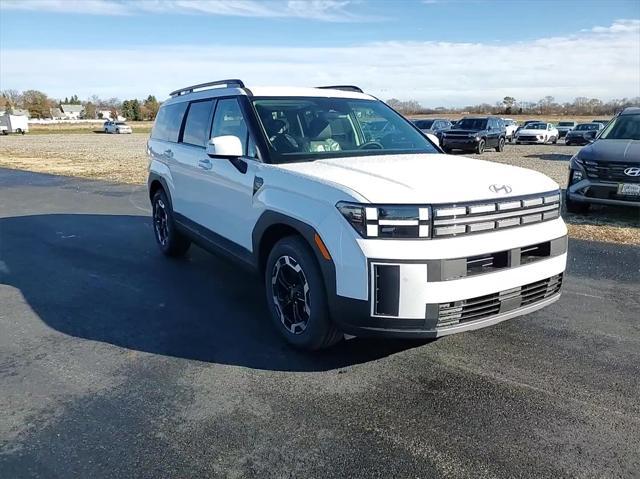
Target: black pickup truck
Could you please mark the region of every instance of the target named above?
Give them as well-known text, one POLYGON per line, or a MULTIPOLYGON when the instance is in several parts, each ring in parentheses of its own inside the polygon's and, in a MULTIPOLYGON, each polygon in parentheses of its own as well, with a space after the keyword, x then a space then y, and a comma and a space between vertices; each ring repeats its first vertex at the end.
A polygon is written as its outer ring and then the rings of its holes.
POLYGON ((441 145, 444 151, 448 153, 454 150, 472 151, 480 154, 487 148, 494 148, 499 152, 503 151, 506 140, 506 130, 503 122, 500 118, 491 116, 485 117, 466 117, 460 120, 448 130, 441 133, 441 145))

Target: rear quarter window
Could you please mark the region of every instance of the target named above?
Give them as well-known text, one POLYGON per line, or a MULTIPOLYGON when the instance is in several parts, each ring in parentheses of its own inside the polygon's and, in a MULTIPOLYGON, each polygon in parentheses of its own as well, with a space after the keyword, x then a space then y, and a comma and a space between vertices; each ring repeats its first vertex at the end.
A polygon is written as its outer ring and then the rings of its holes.
POLYGON ((159 110, 151 135, 153 139, 173 142, 177 142, 185 111, 187 107, 187 102, 181 102, 163 106, 159 110))

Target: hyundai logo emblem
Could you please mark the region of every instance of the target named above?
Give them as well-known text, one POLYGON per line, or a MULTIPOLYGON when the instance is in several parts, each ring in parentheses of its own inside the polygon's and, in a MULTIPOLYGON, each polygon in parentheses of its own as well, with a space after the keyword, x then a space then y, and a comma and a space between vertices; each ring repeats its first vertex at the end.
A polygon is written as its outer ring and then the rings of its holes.
POLYGON ((492 192, 497 194, 503 192, 504 194, 508 194, 512 192, 512 186, 508 185, 493 184, 489 186, 489 190, 492 192))
POLYGON ((629 167, 624 170, 624 174, 631 177, 639 177, 640 175, 640 167, 629 167))

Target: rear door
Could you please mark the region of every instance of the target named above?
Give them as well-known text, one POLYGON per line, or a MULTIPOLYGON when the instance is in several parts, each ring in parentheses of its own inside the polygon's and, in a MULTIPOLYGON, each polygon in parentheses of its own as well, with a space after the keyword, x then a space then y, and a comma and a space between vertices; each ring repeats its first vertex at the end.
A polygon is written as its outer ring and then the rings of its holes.
POLYGON ((172 173, 179 198, 179 208, 175 209, 189 220, 201 224, 206 220, 207 210, 206 206, 207 192, 201 189, 198 177, 202 171, 203 164, 209 164, 211 161, 206 154, 205 150, 209 137, 212 116, 216 99, 205 99, 190 102, 186 111, 182 129, 179 136, 179 140, 172 164, 172 173))

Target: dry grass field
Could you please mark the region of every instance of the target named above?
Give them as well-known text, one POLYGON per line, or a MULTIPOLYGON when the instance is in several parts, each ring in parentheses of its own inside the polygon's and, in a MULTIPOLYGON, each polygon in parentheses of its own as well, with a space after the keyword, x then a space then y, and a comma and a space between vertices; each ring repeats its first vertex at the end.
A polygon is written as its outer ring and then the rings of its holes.
MULTIPOLYGON (((147 173, 147 161, 145 150, 148 133, 140 132, 134 123, 134 135, 123 135, 91 134, 68 131, 37 135, 21 135, 0 136, 0 167, 10 168, 134 184, 145 184, 147 173)), ((572 237, 595 240, 640 245, 640 214, 637 209, 595 207, 587 216, 564 214, 572 237)), ((561 142, 556 145, 507 145, 503 153, 488 151, 481 155, 466 155, 472 157, 534 169, 551 177, 562 187, 566 187, 568 161, 579 148, 566 146, 561 142)))
MULTIPOLYGON (((45 124, 29 124, 29 134, 41 135, 50 134, 78 134, 82 133, 89 134, 103 134, 103 120, 89 123, 67 123, 45 124)), ((140 121, 136 122, 127 122, 132 128, 135 133, 149 133, 153 125, 153 121, 140 121)))

